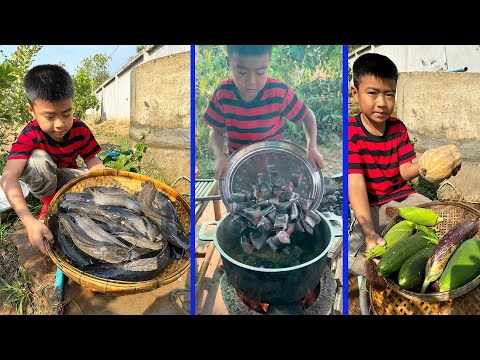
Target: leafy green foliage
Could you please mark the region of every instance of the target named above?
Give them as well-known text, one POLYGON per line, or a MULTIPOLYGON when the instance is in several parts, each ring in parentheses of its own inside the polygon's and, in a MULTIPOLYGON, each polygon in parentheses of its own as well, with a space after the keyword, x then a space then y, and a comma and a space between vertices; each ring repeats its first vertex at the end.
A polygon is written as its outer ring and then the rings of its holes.
POLYGON ((41 50, 42 45, 19 45, 15 51, 11 54, 9 58, 0 50, 0 52, 5 58, 4 64, 2 64, 2 68, 7 72, 2 79, 7 81, 6 87, 1 87, 2 96, 0 99, 0 114, 6 114, 2 118, 10 123, 15 122, 23 122, 31 118, 31 116, 25 106, 27 99, 24 93, 23 86, 23 79, 31 66, 35 55, 41 50))
POLYGON ((77 66, 76 73, 72 76, 75 90, 74 105, 74 117, 82 119, 85 118, 86 110, 92 108, 98 110, 99 106, 99 102, 93 92, 94 90, 110 77, 108 70, 108 64, 111 58, 103 54, 96 54, 83 60, 81 66, 77 66))
POLYGON ((139 142, 135 144, 133 150, 126 146, 115 146, 110 149, 110 151, 120 152, 119 156, 107 157, 108 153, 103 154, 99 155, 99 159, 103 162, 105 166, 114 169, 138 173, 142 172, 141 171, 141 160, 147 149, 147 145, 145 144, 145 140, 148 135, 149 134, 141 133, 139 142))
POLYGON ((81 66, 76 68, 85 70, 85 71, 92 83, 92 87, 91 90, 92 92, 110 77, 108 70, 108 64, 111 58, 104 54, 96 54, 92 56, 83 60, 81 66))
POLYGON ((73 106, 74 110, 74 117, 80 119, 85 118, 85 114, 87 109, 92 108, 99 109, 99 102, 95 95, 91 92, 92 82, 86 70, 82 68, 77 68, 77 73, 72 77, 75 89, 75 93, 73 106))
POLYGON ((15 51, 9 57, 0 49, 0 54, 4 57, 4 61, 0 65, 0 146, 4 146, 11 137, 16 135, 15 130, 19 124, 26 122, 31 116, 26 108, 27 99, 23 90, 23 78, 32 64, 34 56, 39 52, 42 46, 38 45, 19 45, 15 51))

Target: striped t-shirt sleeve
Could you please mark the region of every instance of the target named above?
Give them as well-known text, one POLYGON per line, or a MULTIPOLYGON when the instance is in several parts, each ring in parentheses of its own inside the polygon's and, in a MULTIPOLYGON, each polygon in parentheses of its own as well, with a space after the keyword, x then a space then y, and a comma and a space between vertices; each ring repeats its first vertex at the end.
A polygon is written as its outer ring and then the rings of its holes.
POLYGON ((222 131, 224 130, 226 126, 225 115, 224 115, 218 100, 218 88, 213 95, 205 112, 204 117, 201 119, 210 126, 217 130, 222 131))
POLYGON ((281 105, 281 115, 292 122, 296 124, 301 123, 305 118, 307 114, 307 106, 301 101, 289 86, 281 105))
POLYGON ((415 152, 408 135, 408 131, 405 129, 400 140, 399 146, 398 149, 398 153, 399 165, 409 162, 416 158, 416 156, 415 152))
POLYGON ((363 174, 364 173, 363 166, 363 160, 359 150, 357 144, 350 139, 348 142, 348 174, 352 174, 357 173, 363 174))
POLYGON ((88 126, 87 127, 85 123, 85 127, 83 130, 85 131, 84 138, 84 144, 79 148, 78 153, 84 160, 84 161, 88 161, 89 160, 98 154, 101 150, 101 149, 97 141, 88 126))
POLYGON ((27 132, 32 131, 32 126, 26 126, 19 135, 17 139, 12 145, 11 150, 8 157, 8 160, 13 159, 28 159, 31 155, 34 149, 34 142, 32 138, 26 135, 27 132))

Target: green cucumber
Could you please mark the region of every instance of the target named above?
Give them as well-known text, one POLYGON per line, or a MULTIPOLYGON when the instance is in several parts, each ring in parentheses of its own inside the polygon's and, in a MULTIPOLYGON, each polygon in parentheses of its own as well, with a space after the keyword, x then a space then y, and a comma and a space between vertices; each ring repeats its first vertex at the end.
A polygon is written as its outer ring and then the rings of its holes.
POLYGON ((415 224, 407 220, 404 220, 399 222, 390 228, 383 237, 386 243, 382 247, 381 245, 377 245, 365 253, 365 258, 370 259, 376 257, 381 258, 386 252, 388 247, 391 247, 396 244, 400 240, 409 236, 413 234, 416 230, 414 227, 415 224))
POLYGON ((440 292, 449 291, 460 287, 466 284, 475 278, 480 274, 480 238, 472 238, 463 242, 453 254, 447 264, 439 280, 440 292))
POLYGON ((377 266, 377 272, 379 276, 388 277, 400 269, 404 262, 416 253, 428 245, 429 241, 426 237, 426 235, 423 231, 419 231, 414 234, 401 240, 393 246, 389 248, 383 257, 382 257, 377 266))
POLYGON ((423 282, 425 274, 425 267, 428 260, 432 254, 435 248, 435 245, 428 245, 407 259, 400 269, 398 275, 398 283, 400 287, 406 290, 411 290, 419 287, 423 282))

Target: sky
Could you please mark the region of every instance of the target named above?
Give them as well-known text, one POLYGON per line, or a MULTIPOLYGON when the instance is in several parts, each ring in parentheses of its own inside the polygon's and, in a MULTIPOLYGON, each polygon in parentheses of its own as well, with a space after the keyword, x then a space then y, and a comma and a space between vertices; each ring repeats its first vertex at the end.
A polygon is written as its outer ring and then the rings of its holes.
MULTIPOLYGON (((66 63, 66 70, 72 75, 76 72, 76 68, 81 64, 82 60, 96 54, 104 54, 111 57, 108 69, 111 76, 128 62, 128 57, 136 55, 136 49, 137 45, 44 45, 34 58, 32 66, 43 64, 57 64, 60 62, 66 63)), ((0 49, 9 57, 12 52, 16 50, 17 45, 0 45, 0 49)), ((5 59, 0 53, 0 64, 5 59)))

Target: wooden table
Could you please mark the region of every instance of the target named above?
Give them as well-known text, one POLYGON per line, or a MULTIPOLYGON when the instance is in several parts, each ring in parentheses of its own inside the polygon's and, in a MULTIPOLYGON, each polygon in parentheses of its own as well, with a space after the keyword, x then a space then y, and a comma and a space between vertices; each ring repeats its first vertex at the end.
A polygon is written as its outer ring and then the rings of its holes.
MULTIPOLYGON (((220 198, 218 195, 218 182, 214 179, 195 179, 195 224, 199 220, 211 200, 213 202, 215 221, 221 220, 220 198), (204 198, 208 200, 197 200, 197 198, 204 198)), ((195 252, 195 258, 203 258, 202 266, 196 275, 195 282, 195 297, 196 299, 200 289, 215 249, 213 240, 208 246, 205 252, 195 252)))

